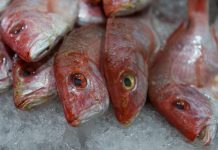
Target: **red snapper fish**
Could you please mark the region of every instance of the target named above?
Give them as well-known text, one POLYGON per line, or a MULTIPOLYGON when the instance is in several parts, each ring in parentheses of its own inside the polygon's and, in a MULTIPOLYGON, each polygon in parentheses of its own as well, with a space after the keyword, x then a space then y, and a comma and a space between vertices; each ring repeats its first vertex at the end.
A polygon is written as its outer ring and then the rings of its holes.
POLYGON ((5 91, 6 90, 11 86, 12 82, 11 76, 12 68, 12 63, 11 59, 8 54, 6 48, 2 42, 1 41, 1 37, 0 40, 0 93, 5 91))
POLYGON ((146 7, 146 6, 152 2, 152 0, 103 0, 103 5, 106 16, 122 16, 129 15, 141 10, 146 7))
POLYGON ((188 0, 188 19, 181 24, 178 28, 168 39, 163 50, 159 52, 150 70, 149 87, 149 96, 151 101, 154 106, 168 121, 171 124, 179 130, 185 137, 191 141, 193 141, 198 137, 205 144, 211 143, 215 136, 217 127, 218 111, 218 67, 218 47, 214 37, 213 31, 209 25, 208 0, 188 0))
POLYGON ((150 23, 149 13, 143 12, 142 14, 138 14, 134 16, 122 18, 112 18, 108 19, 107 24, 106 36, 104 56, 104 72, 110 96, 114 109, 117 120, 122 124, 126 125, 131 123, 139 113, 143 106, 146 101, 148 85, 148 68, 150 64, 158 46, 158 41, 156 38, 156 34, 150 23))
POLYGON ((89 24, 101 24, 105 23, 105 19, 104 14, 101 8, 100 4, 94 1, 93 2, 89 0, 80 0, 80 5, 79 14, 77 20, 77 24, 81 26, 89 24))
POLYGON ((73 126, 77 126, 103 113, 107 110, 109 103, 109 98, 107 90, 104 79, 100 71, 100 63, 101 59, 100 55, 103 49, 104 30, 102 27, 95 25, 91 25, 82 27, 71 32, 64 42, 55 58, 54 67, 55 76, 58 93, 63 105, 65 116, 69 124, 73 126))
POLYGON ((56 89, 54 75, 53 68, 53 64, 54 56, 47 56, 50 58, 47 58, 47 57, 40 61, 35 63, 27 63, 22 60, 19 58, 15 58, 13 66, 13 91, 14 103, 17 108, 23 110, 28 110, 32 108, 40 105, 44 103, 55 96, 56 94, 56 89))
POLYGON ((1 20, 0 29, 3 39, 9 47, 17 53, 21 58, 27 62, 34 62, 38 61, 47 55, 51 50, 58 42, 61 38, 64 35, 72 28, 78 13, 78 0, 17 0, 13 0, 11 4, 7 8, 1 16, 1 20))

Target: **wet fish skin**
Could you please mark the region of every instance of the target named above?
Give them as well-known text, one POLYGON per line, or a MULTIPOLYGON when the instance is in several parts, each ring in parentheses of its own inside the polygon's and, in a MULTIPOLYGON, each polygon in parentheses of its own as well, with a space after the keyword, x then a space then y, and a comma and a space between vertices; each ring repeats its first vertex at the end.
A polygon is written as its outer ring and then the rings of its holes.
POLYGON ((38 106, 46 102, 55 96, 56 96, 56 89, 54 76, 53 65, 54 56, 49 56, 52 58, 48 58, 50 59, 45 58, 39 62, 33 63, 27 63, 25 62, 19 58, 15 58, 13 65, 13 97, 15 106, 19 109, 24 110, 29 110, 34 107, 38 106))
POLYGON ((3 39, 9 47, 17 53, 21 58, 27 62, 35 62, 40 60, 48 54, 51 50, 58 42, 61 38, 64 35, 72 28, 78 13, 78 0, 66 0, 62 1, 54 0, 14 0, 7 8, 2 15, 2 20, 0 26, 1 35, 3 36, 3 39))
POLYGON ((4 92, 5 91, 11 86, 12 82, 11 74, 12 68, 12 62, 10 57, 7 52, 5 45, 2 42, 0 37, 0 93, 4 92))
POLYGON ((103 5, 105 14, 109 17, 110 16, 124 16, 132 14, 141 10, 147 6, 153 1, 150 0, 103 0, 103 5))
POLYGON ((80 5, 79 14, 77 20, 77 24, 81 26, 82 26, 90 24, 104 24, 106 21, 105 17, 100 5, 97 1, 95 2, 94 0, 93 2, 88 0, 80 0, 80 5))
POLYGON ((97 116, 103 113, 107 110, 109 103, 109 98, 107 90, 104 79, 100 71, 100 64, 101 58, 100 56, 102 49, 104 30, 102 27, 95 25, 88 26, 82 27, 71 32, 64 42, 57 55, 56 56, 54 66, 55 77, 57 85, 58 94, 62 103, 64 109, 65 117, 68 122, 71 126, 78 126, 83 123, 88 121, 97 116))
POLYGON ((114 110, 117 119, 121 124, 126 125, 132 123, 144 105, 146 101, 148 85, 148 68, 156 51, 157 44, 157 40, 155 36, 155 32, 150 23, 149 14, 143 12, 143 13, 136 16, 121 18, 112 18, 108 19, 107 24, 106 36, 104 56, 104 72, 109 92, 114 110))
POLYGON ((174 33, 169 37, 163 50, 159 52, 150 70, 149 87, 149 96, 152 103, 159 112, 190 141, 194 141, 198 136, 204 144, 210 144, 216 135, 217 121, 218 114, 217 111, 217 101, 218 95, 217 90, 218 64, 217 55, 218 57, 217 45, 210 26, 209 27, 208 4, 208 0, 188 0, 188 19, 180 25, 174 33))

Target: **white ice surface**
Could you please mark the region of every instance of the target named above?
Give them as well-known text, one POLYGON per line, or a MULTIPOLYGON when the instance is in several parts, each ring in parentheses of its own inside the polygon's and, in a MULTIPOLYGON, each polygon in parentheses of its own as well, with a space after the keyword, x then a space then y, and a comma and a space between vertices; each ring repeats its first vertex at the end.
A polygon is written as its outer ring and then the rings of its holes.
POLYGON ((77 128, 70 127, 66 122, 64 116, 61 105, 58 99, 52 100, 43 106, 30 112, 19 111, 14 107, 11 94, 13 93, 11 91, 0 95, 0 150, 75 150, 170 150, 201 150, 207 149, 216 150, 218 147, 218 140, 216 137, 214 146, 209 147, 202 146, 197 143, 189 143, 185 138, 166 122, 164 118, 159 115, 150 104, 146 105, 137 119, 130 127, 124 127, 120 126, 115 119, 111 109, 103 116, 85 124, 81 127, 77 128))

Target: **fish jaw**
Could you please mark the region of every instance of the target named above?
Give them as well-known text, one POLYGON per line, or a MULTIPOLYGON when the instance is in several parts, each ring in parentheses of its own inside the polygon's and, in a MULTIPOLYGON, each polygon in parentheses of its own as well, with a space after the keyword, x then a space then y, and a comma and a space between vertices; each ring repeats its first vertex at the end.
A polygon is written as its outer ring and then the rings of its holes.
POLYGON ((46 55, 50 52, 54 45, 56 45, 60 38, 70 29, 70 25, 66 21, 62 19, 62 17, 56 14, 50 13, 45 13, 37 11, 22 11, 15 13, 8 16, 7 15, 3 16, 0 29, 3 36, 3 40, 24 60, 27 62, 35 62, 40 60, 46 55))
POLYGON ((140 10, 141 10, 148 5, 151 1, 151 0, 120 0, 115 1, 111 0, 103 0, 104 11, 105 11, 106 16, 123 16, 132 14, 140 10))
POLYGON ((4 92, 5 91, 11 86, 12 82, 11 73, 12 67, 12 63, 10 57, 9 57, 3 44, 3 43, 0 42, 0 93, 4 92))
POLYGON ((169 123, 180 131, 185 137, 191 141, 194 141, 197 137, 201 136, 201 142, 206 143, 210 141, 214 138, 214 134, 215 128, 212 121, 214 116, 212 106, 208 98, 201 93, 194 87, 188 85, 180 84, 170 84, 160 87, 158 91, 154 91, 155 87, 153 82, 153 86, 150 86, 149 95, 152 100, 151 102, 154 106, 166 119, 169 123))
POLYGON ((93 5, 88 2, 85 0, 80 0, 80 5, 79 14, 77 20, 77 24, 81 26, 87 25, 90 24, 101 24, 105 23, 105 18, 100 6, 101 5, 93 5))
POLYGON ((28 110, 44 103, 56 95, 56 89, 54 75, 53 70, 53 66, 51 65, 46 64, 43 66, 31 72, 25 67, 25 63, 21 60, 17 60, 14 62, 13 71, 13 82, 14 92, 13 90, 14 103, 17 108, 23 110, 28 110), (27 70, 28 71, 30 72, 26 75, 25 76, 27 70))
POLYGON ((86 57, 83 53, 81 54, 67 52, 56 56, 55 63, 55 75, 57 86, 59 96, 63 106, 66 119, 71 126, 77 126, 92 119, 93 118, 102 114, 106 111, 109 105, 109 98, 106 86, 103 78, 98 69, 96 65, 86 57), (72 79, 72 75, 76 74, 82 74, 86 78, 85 82, 86 86, 82 88, 76 86, 72 79))

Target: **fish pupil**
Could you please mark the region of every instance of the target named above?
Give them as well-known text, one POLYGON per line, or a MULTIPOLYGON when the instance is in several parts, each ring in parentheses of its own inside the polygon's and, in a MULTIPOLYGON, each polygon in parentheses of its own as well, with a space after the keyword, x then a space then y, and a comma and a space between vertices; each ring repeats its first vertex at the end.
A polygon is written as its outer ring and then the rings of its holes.
POLYGON ((175 107, 181 110, 184 110, 184 103, 179 101, 177 101, 175 106, 177 106, 175 107))
POLYGON ((75 73, 77 74, 73 74, 71 77, 71 80, 76 87, 81 88, 85 88, 87 84, 87 83, 86 79, 84 75, 80 73, 75 73))
POLYGON ((131 87, 132 84, 130 79, 127 77, 124 78, 124 83, 126 87, 131 87))
POLYGON ((77 86, 82 86, 82 80, 77 78, 74 78, 74 84, 77 86))

